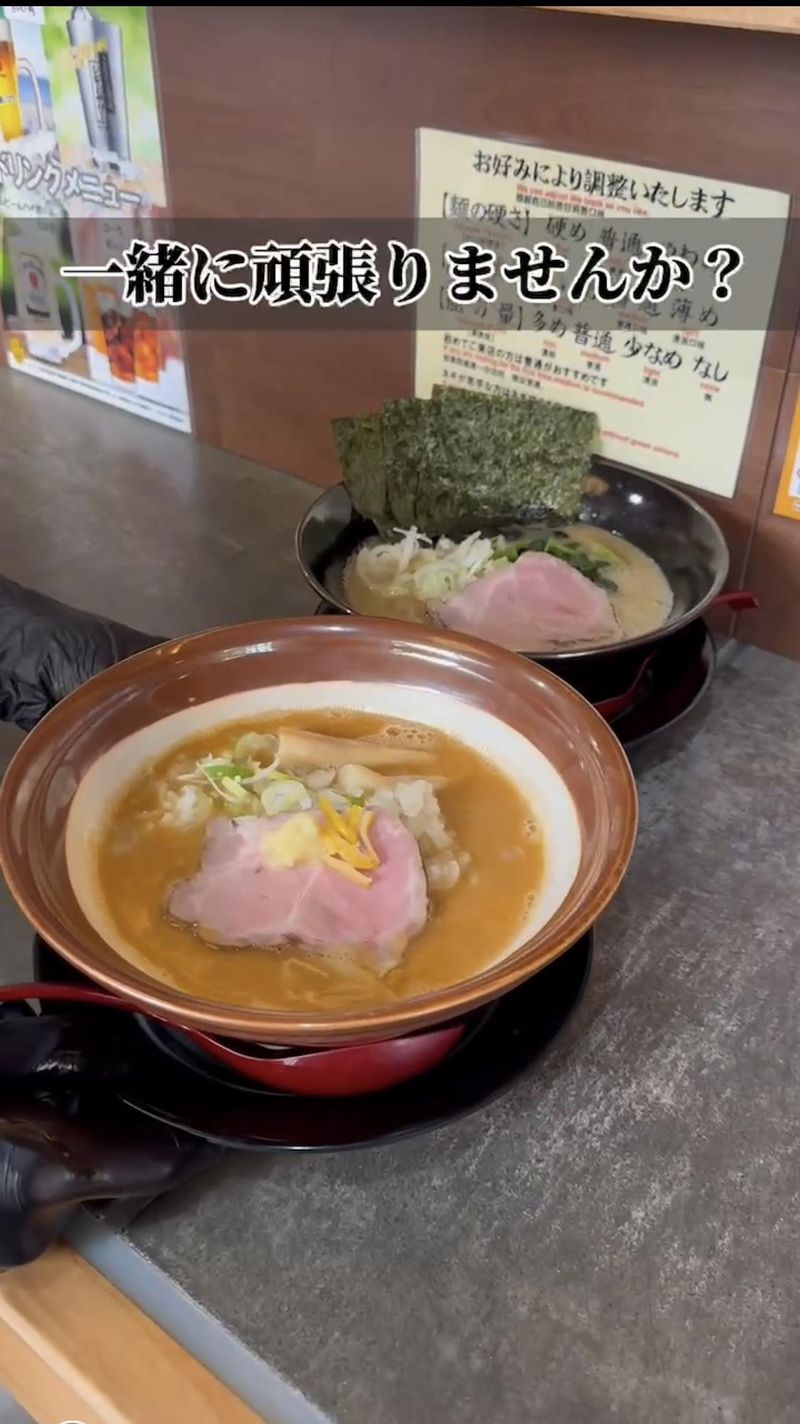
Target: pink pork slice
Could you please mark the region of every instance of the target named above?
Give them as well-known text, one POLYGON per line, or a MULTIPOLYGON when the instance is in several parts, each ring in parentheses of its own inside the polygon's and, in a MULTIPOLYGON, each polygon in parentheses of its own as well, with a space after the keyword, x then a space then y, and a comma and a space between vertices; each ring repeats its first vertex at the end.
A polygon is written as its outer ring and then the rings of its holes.
POLYGON ((546 553, 529 552, 521 555, 514 564, 487 574, 475 580, 460 592, 430 606, 430 612, 447 627, 515 650, 537 650, 558 644, 612 640, 619 632, 614 613, 606 593, 566 562, 546 553))
POLYGON ((276 946, 294 942, 320 953, 353 948, 369 951, 381 972, 398 962, 408 941, 423 928, 427 917, 427 884, 416 838, 392 814, 377 812, 370 828, 370 839, 381 862, 368 887, 360 886, 323 862, 272 870, 265 862, 261 847, 263 835, 277 831, 292 815, 230 820, 215 817, 207 828, 200 870, 191 878, 176 885, 170 895, 167 912, 174 920, 195 925, 204 938, 222 946, 276 946))

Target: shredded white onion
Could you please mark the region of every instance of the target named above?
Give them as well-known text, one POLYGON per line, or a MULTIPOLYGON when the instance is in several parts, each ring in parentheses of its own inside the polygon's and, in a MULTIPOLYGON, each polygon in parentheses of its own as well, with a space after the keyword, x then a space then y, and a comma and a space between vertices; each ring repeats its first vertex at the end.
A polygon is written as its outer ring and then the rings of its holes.
POLYGON ((415 527, 394 531, 402 536, 398 542, 366 545, 359 550, 355 559, 355 572, 364 584, 378 591, 390 588, 393 595, 411 596, 424 601, 446 597, 459 591, 485 571, 496 552, 494 542, 476 532, 458 543, 443 536, 434 544, 415 527))

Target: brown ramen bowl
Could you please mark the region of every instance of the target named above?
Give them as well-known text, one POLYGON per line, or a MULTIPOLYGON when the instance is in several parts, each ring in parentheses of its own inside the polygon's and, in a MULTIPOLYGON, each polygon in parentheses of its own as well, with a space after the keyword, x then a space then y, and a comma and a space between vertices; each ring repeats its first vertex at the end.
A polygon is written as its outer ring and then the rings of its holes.
POLYGON ((19 907, 44 939, 84 974, 149 1013, 177 1025, 253 1042, 313 1046, 354 1044, 394 1038, 455 1019, 515 987, 563 953, 594 923, 620 885, 632 852, 637 820, 636 791, 628 762, 614 734, 590 704, 552 673, 516 654, 464 637, 392 621, 340 617, 268 621, 219 629, 146 650, 95 677, 57 706, 21 744, 0 790, 0 864, 19 907), (79 805, 100 824, 119 787, 152 755, 182 741, 190 718, 194 729, 236 720, 256 705, 284 711, 307 705, 347 706, 347 690, 367 710, 393 712, 450 731, 481 750, 530 791, 545 837, 547 873, 526 933, 481 973, 433 992, 375 1008, 297 1013, 189 996, 122 955, 84 910, 68 867, 68 820, 79 805))

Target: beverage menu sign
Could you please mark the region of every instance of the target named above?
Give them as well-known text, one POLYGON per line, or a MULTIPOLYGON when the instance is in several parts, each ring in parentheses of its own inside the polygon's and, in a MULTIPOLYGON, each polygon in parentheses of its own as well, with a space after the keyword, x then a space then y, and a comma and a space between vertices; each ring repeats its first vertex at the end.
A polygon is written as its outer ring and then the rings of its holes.
POLYGON ((145 232, 148 221, 164 213, 167 200, 147 6, 0 6, 0 251, 0 284, 6 357, 10 367, 185 431, 191 429, 182 339, 161 314, 136 311, 123 301, 118 278, 72 280, 61 275, 62 266, 99 266, 145 232))
POLYGON ((788 195, 749 186, 553 150, 513 141, 424 129, 418 132, 418 242, 441 251, 441 276, 430 283, 434 307, 417 311, 415 394, 426 398, 437 383, 543 398, 596 412, 600 424, 598 455, 725 497, 733 497, 744 449, 791 203, 788 195), (589 309, 568 291, 558 299, 510 301, 492 307, 492 324, 482 325, 478 305, 457 310, 451 301, 446 252, 462 242, 496 249, 498 259, 534 242, 534 234, 562 255, 585 250, 587 237, 602 243, 610 271, 620 273, 631 252, 641 252, 647 239, 665 234, 672 239, 665 248, 696 267, 698 291, 676 287, 663 302, 625 300, 589 309), (722 309, 712 262, 706 263, 705 232, 711 242, 736 241, 743 255, 741 279, 749 283, 745 306, 722 309), (436 245, 430 235, 447 230, 447 238, 436 245))

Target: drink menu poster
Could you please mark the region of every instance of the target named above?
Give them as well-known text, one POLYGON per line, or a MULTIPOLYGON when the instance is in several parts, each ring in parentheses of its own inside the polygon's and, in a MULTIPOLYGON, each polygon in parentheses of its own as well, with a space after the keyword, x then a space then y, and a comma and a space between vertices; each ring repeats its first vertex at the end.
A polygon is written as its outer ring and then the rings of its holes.
POLYGON ((420 246, 428 233, 447 230, 438 277, 431 279, 431 294, 439 312, 416 312, 416 395, 426 398, 437 383, 542 398, 596 412, 600 424, 598 455, 724 497, 733 497, 744 450, 789 216, 790 196, 761 188, 500 139, 426 129, 418 131, 418 222, 420 246), (581 247, 589 233, 599 236, 615 269, 648 238, 669 235, 666 249, 694 261, 707 295, 676 288, 666 302, 624 302, 591 310, 568 299, 519 307, 499 304, 500 319, 485 326, 475 308, 457 311, 447 300, 445 249, 459 242, 484 244, 506 252, 523 245, 534 229, 561 253, 581 247), (741 280, 749 285, 740 328, 707 291, 714 291, 715 273, 704 268, 704 232, 716 242, 731 232, 744 253, 741 280))
POLYGON ((133 310, 122 298, 119 278, 64 278, 63 266, 100 266, 146 232, 148 222, 165 212, 165 179, 147 6, 0 6, 0 296, 5 351, 9 367, 182 430, 190 430, 189 404, 181 335, 162 314, 133 310))

